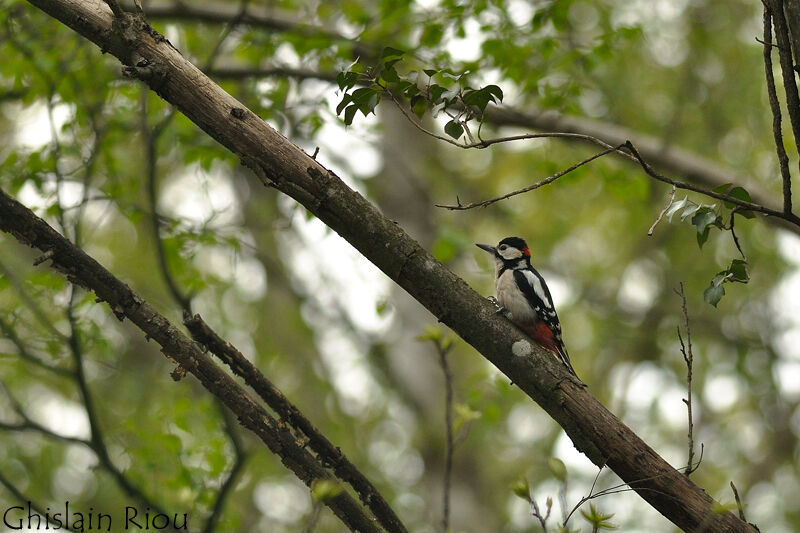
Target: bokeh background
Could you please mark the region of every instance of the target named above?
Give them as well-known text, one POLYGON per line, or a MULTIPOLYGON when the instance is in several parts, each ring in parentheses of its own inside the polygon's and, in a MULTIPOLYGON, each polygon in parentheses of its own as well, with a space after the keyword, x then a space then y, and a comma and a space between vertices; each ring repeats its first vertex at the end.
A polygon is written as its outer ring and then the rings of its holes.
MULTIPOLYGON (((498 84, 511 111, 552 112, 660 142, 665 149, 682 148, 730 176, 729 180, 780 205, 780 182, 764 79, 762 5, 757 1, 401 0, 142 2, 152 25, 234 96, 343 178, 482 294, 494 291, 490 258, 472 245, 519 234, 532 246, 533 262, 550 284, 574 366, 589 390, 677 468, 687 462, 686 368, 675 329, 684 322, 676 289, 684 283, 693 345, 694 441, 703 461, 691 478, 722 503, 734 502, 730 482, 736 483, 749 520, 769 532, 800 530, 797 435, 800 430, 800 234, 763 218, 737 219, 736 232, 748 260, 749 284, 725 284, 726 294, 715 309, 702 298, 713 276, 739 256, 729 232, 714 230, 701 250, 690 221, 664 220, 646 234, 670 198, 670 189, 621 157, 606 156, 541 189, 478 210, 446 211, 433 204, 487 199, 536 182, 594 153, 597 148, 562 139, 535 139, 464 151, 423 134, 388 100, 346 128, 335 109, 342 96, 333 79, 357 57, 365 66, 384 45, 408 52, 398 69, 449 68, 474 86, 498 84)), ((252 360, 376 484, 413 532, 441 531, 445 441, 445 380, 434 343, 418 337, 432 328, 446 329, 333 232, 293 201, 263 186, 229 153, 140 84, 121 77, 119 62, 28 3, 0 0, 0 186, 41 215, 177 323, 188 305, 252 360)), ((26 498, 42 506, 114 510, 148 501, 172 513, 188 513, 191 531, 341 531, 345 529, 272 454, 244 430, 192 379, 172 382, 172 366, 141 333, 44 266, 32 267, 35 254, 4 234, 0 238, 0 501, 4 509, 26 498)), ((555 456, 567 466, 567 509, 589 493, 621 483, 611 472, 598 472, 551 419, 469 346, 456 338, 449 354, 455 409, 450 531, 539 531, 527 504, 509 489, 523 475, 540 507, 553 498, 552 529, 562 517, 558 496, 565 487, 548 465, 555 456)), ((593 500, 625 532, 675 531, 673 526, 630 491, 593 500)), ((523 127, 498 129, 486 123, 483 137, 531 132, 523 127)), ((719 202, 691 193, 689 199, 729 213, 719 202)), ((425 116, 424 126, 440 133, 444 119, 425 116)), ((568 524, 578 531, 592 530, 577 513, 568 524)), ((796 175, 797 155, 790 139, 786 143, 796 175)))

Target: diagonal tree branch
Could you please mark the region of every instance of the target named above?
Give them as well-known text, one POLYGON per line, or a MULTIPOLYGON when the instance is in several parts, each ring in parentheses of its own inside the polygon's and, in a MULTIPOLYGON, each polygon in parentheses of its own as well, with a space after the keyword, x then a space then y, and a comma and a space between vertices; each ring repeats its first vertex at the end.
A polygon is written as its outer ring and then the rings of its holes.
MULTIPOLYGON (((119 319, 127 318, 161 346, 166 357, 178 363, 181 368, 193 374, 214 395, 236 414, 241 424, 252 431, 309 487, 317 480, 330 479, 330 475, 302 445, 297 442, 293 434, 246 393, 231 377, 215 364, 199 347, 125 284, 29 210, 0 190, 0 229, 12 235, 21 242, 44 251, 51 251, 52 266, 73 284, 94 292, 100 300, 107 302, 119 319)), ((344 491, 326 498, 324 502, 352 530, 377 533, 382 531, 349 493, 344 491)), ((93 425, 91 441, 94 446, 98 438, 93 425)))
MULTIPOLYGON (((730 512, 719 513, 711 497, 670 465, 586 391, 585 386, 570 377, 547 352, 524 337, 507 319, 496 315, 494 306, 475 292, 359 194, 345 185, 337 176, 302 151, 215 84, 145 23, 129 15, 116 22, 109 9, 95 0, 29 0, 34 5, 54 16, 122 60, 129 75, 140 78, 220 143, 238 155, 263 182, 291 196, 338 233, 441 320, 484 355, 563 426, 577 447, 597 464, 607 464, 643 498, 682 529, 694 530, 701 526, 710 533, 755 530, 730 512)), ((191 345, 187 346, 165 333, 176 333, 170 324, 163 324, 158 333, 168 353, 177 352, 181 363, 198 376, 209 389, 218 392, 228 378, 191 345)), ((101 297, 111 298, 140 325, 154 314, 147 304, 133 300, 133 293, 125 287, 126 299, 119 299, 101 276, 101 297)), ((226 397, 232 408, 250 410, 252 401, 240 391, 230 391, 226 397)), ((13 227, 14 217, 4 215, 6 201, 0 209, 0 227, 13 227)), ((15 236, 26 240, 25 234, 15 230, 15 236)), ((53 258, 63 267, 57 251, 53 258)))
POLYGON ((307 441, 307 446, 318 455, 324 464, 330 465, 337 476, 351 485, 361 498, 370 508, 380 523, 390 531, 406 532, 405 527, 380 493, 346 456, 317 429, 281 391, 232 345, 223 339, 198 315, 190 316, 184 317, 184 323, 194 339, 201 343, 222 361, 263 399, 267 405, 277 413, 281 419, 299 431, 307 441))

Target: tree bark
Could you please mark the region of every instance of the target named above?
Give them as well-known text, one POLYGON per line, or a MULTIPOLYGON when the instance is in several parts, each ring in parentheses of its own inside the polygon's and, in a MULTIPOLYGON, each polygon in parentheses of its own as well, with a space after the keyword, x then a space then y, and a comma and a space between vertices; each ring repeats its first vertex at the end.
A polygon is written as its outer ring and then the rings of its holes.
POLYGON ((126 65, 125 72, 142 80, 196 124, 235 154, 265 182, 295 199, 342 236, 439 319, 479 351, 552 416, 563 427, 577 448, 598 465, 606 464, 663 515, 685 531, 730 532, 756 532, 754 528, 731 513, 715 511, 712 498, 663 459, 591 395, 582 384, 569 376, 564 367, 506 320, 496 314, 494 306, 436 260, 396 224, 382 215, 372 204, 229 95, 181 55, 171 44, 136 16, 128 14, 115 18, 106 4, 99 0, 28 0, 117 57, 126 65))

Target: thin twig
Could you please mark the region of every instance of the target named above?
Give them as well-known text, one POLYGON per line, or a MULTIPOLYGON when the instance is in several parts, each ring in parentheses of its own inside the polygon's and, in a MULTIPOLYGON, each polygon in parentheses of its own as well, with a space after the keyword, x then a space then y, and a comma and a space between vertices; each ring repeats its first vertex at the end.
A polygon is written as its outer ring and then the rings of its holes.
POLYGON ((155 249, 158 268, 171 296, 185 312, 191 313, 191 298, 180 289, 170 270, 161 233, 161 226, 157 206, 157 178, 158 138, 168 123, 174 115, 174 110, 165 117, 153 129, 149 127, 147 118, 148 112, 148 89, 143 86, 140 97, 140 129, 145 150, 146 178, 146 189, 149 208, 151 230, 155 249))
POLYGON ((532 516, 538 520, 541 527, 543 533, 547 533, 547 527, 546 522, 549 517, 551 508, 549 506, 546 516, 542 516, 541 512, 537 503, 532 497, 530 501, 532 509, 532 516))
POLYGON ((671 191, 669 200, 652 225, 647 232, 648 236, 652 236, 654 232, 655 227, 659 224, 672 204, 673 203, 676 191, 676 186, 673 185, 671 191))
POLYGON ((443 373, 445 381, 445 419, 446 439, 445 466, 443 478, 443 494, 442 499, 443 503, 442 526, 443 533, 447 533, 449 529, 450 511, 450 497, 452 465, 454 448, 453 423, 453 375, 447 357, 449 351, 451 346, 443 346, 441 342, 437 342, 436 346, 439 357, 439 363, 443 373))
POLYGON ((605 464, 602 464, 599 469, 590 488, 589 494, 581 499, 572 509, 565 518, 563 526, 567 526, 566 525, 573 514, 585 503, 590 500, 594 498, 593 493, 600 476, 605 468, 605 464))
POLYGON ((763 43, 764 47, 763 54, 765 69, 766 85, 769 102, 773 117, 773 133, 783 185, 783 208, 785 213, 790 213, 792 209, 791 188, 791 175, 789 167, 789 160, 783 142, 781 123, 782 122, 780 105, 777 95, 774 77, 772 59, 771 55, 773 46, 772 42, 772 13, 766 2, 764 3, 763 26, 764 38, 763 43))
POLYGON ((228 436, 234 451, 234 461, 227 477, 220 488, 217 492, 212 510, 205 522, 203 529, 203 533, 211 533, 216 531, 219 519, 221 515, 228 497, 233 491, 249 456, 243 445, 242 440, 238 432, 237 425, 232 413, 223 405, 218 401, 218 407, 224 422, 225 430, 228 436))
POLYGON ((647 175, 657 180, 674 186, 678 188, 693 191, 720 200, 734 204, 748 210, 754 211, 786 220, 796 225, 800 225, 800 218, 791 213, 787 213, 766 207, 762 205, 747 201, 700 187, 689 183, 679 181, 660 174, 653 169, 642 157, 634 145, 630 141, 626 141, 625 147, 640 165, 647 175))
POLYGON ((24 304, 28 307, 35 318, 52 336, 61 341, 66 342, 67 336, 56 328, 46 315, 44 311, 30 295, 13 271, 2 262, 0 262, 0 275, 8 280, 24 304))
POLYGON ((729 227, 735 245, 741 256, 744 261, 747 261, 747 258, 742 248, 737 235, 736 235, 734 226, 735 216, 740 209, 736 206, 731 212, 729 227))
POLYGON ((677 332, 680 343, 682 355, 687 367, 687 398, 682 401, 687 405, 688 416, 688 455, 687 466, 684 473, 687 477, 699 467, 700 461, 696 464, 693 464, 694 458, 694 448, 692 400, 693 358, 690 326, 686 300, 684 291, 683 282, 679 283, 679 290, 674 291, 681 299, 681 306, 684 319, 684 326, 686 334, 686 345, 684 344, 679 325, 677 328, 677 332))
POLYGON ((747 522, 744 511, 742 502, 739 495, 738 490, 732 480, 730 486, 734 494, 735 500, 737 505, 739 517, 742 521, 747 522))
POLYGON ((611 147, 595 154, 555 174, 532 185, 506 194, 495 198, 463 205, 459 203, 456 205, 448 205, 436 204, 437 207, 453 210, 465 210, 477 207, 484 207, 517 195, 525 193, 551 183, 563 176, 592 161, 620 149, 622 145, 619 147, 611 147))
POLYGON ((74 379, 74 372, 70 369, 52 364, 32 354, 26 345, 16 332, 15 329, 0 316, 0 333, 14 344, 21 359, 25 360, 37 366, 62 377, 74 379))

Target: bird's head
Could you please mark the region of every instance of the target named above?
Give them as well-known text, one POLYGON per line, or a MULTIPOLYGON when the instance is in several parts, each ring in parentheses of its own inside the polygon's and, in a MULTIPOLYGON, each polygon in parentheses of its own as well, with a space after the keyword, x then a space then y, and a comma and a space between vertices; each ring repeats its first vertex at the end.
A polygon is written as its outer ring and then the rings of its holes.
POLYGON ((530 251, 525 241, 519 237, 508 237, 501 240, 497 246, 493 246, 484 244, 475 244, 480 248, 494 255, 498 259, 505 261, 514 261, 525 258, 530 258, 530 251))

